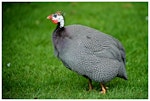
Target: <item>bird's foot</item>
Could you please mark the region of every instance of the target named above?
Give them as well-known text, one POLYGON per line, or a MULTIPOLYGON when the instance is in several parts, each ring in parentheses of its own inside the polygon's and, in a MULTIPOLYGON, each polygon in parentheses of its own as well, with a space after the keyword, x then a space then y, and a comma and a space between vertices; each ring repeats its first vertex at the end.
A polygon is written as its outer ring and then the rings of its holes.
POLYGON ((91 91, 93 89, 92 82, 89 78, 89 90, 87 91, 91 91))
POLYGON ((106 94, 106 91, 100 91, 101 94, 106 94))
POLYGON ((92 91, 93 89, 94 88, 89 88, 88 91, 92 91))
POLYGON ((100 85, 102 89, 102 91, 100 91, 100 93, 105 94, 106 94, 106 90, 107 90, 105 86, 101 83, 100 84, 100 85))

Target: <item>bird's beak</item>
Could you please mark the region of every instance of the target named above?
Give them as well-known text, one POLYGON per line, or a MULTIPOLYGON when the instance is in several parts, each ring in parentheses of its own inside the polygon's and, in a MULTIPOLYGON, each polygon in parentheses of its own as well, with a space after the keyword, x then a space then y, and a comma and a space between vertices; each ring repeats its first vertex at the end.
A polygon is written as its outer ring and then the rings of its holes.
POLYGON ((51 20, 52 19, 52 15, 48 15, 50 16, 47 16, 47 19, 51 20))

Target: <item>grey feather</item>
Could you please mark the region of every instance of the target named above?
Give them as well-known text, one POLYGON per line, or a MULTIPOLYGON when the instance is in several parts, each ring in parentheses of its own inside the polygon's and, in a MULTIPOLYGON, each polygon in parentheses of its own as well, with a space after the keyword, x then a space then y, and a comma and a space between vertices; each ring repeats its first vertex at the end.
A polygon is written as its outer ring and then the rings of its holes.
POLYGON ((109 81, 113 79, 113 78, 117 76, 122 78, 127 79, 127 76, 125 68, 125 51, 123 47, 119 41, 111 36, 103 33, 91 28, 85 26, 79 25, 71 25, 69 26, 65 26, 63 30, 59 29, 54 32, 53 35, 53 40, 56 56, 63 62, 66 67, 80 74, 80 75, 84 75, 93 80, 96 81, 104 83, 109 81))

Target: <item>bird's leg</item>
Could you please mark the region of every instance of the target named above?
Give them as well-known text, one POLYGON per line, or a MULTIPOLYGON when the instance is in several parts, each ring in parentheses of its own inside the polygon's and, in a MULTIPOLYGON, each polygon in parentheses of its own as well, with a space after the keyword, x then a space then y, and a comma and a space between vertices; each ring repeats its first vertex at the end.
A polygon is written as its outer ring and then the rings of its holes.
POLYGON ((105 84, 104 86, 101 82, 100 85, 102 89, 101 93, 104 94, 106 93, 106 89, 105 84))
POLYGON ((88 78, 89 82, 88 84, 89 86, 89 90, 90 92, 93 88, 92 84, 92 80, 88 78))

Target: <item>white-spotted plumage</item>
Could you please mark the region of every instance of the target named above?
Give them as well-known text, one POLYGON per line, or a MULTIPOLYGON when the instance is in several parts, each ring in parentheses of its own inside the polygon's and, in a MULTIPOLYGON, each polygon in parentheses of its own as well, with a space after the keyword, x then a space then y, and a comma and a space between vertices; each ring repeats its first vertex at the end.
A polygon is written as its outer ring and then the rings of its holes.
MULTIPOLYGON (((53 22, 57 21, 59 22, 57 26, 57 27, 53 33, 53 40, 55 55, 62 61, 65 66, 73 71, 77 72, 77 73, 86 77, 90 80, 89 81, 93 80, 99 82, 101 82, 100 83, 102 87, 103 93, 106 93, 106 88, 102 85, 105 83, 111 80, 116 77, 127 79, 127 76, 125 66, 126 59, 125 55, 125 51, 121 43, 116 39, 111 36, 89 27, 80 25, 73 25, 65 26, 64 28, 64 19, 62 15, 58 13, 54 13, 56 14, 52 14, 49 18, 53 22)), ((89 83, 90 87, 92 85, 90 81, 89 83)))

